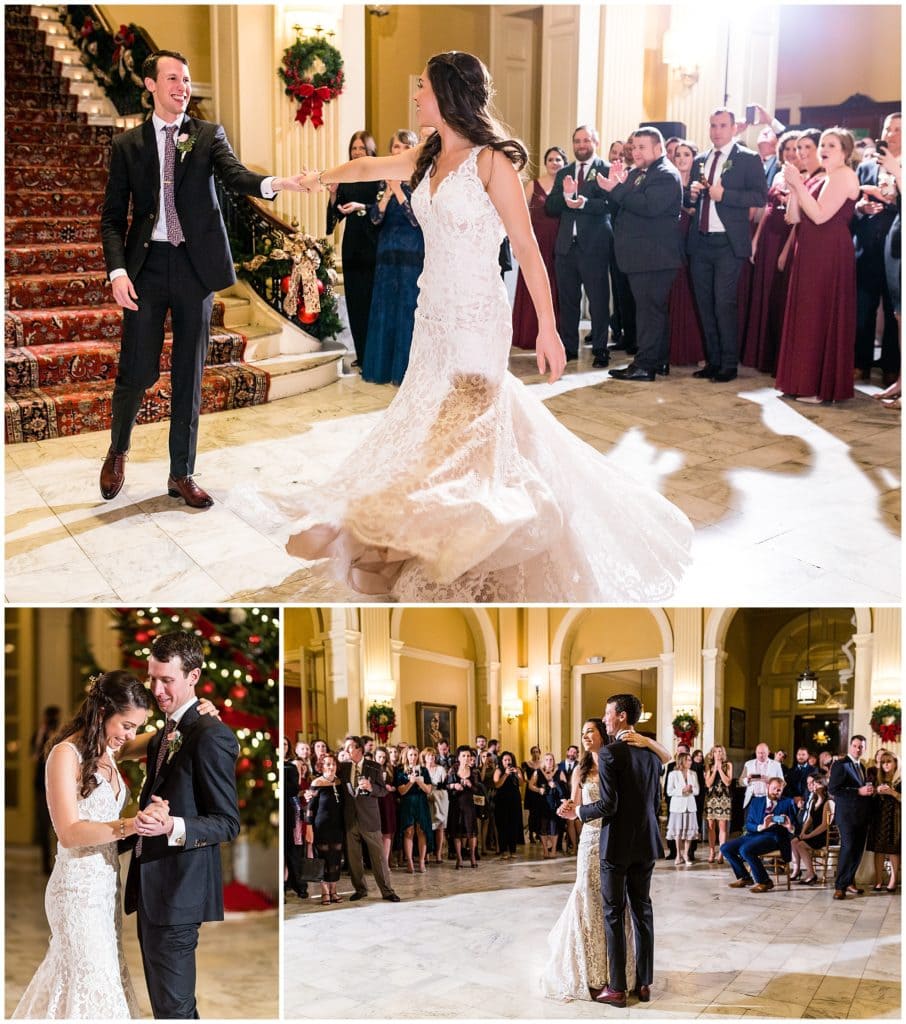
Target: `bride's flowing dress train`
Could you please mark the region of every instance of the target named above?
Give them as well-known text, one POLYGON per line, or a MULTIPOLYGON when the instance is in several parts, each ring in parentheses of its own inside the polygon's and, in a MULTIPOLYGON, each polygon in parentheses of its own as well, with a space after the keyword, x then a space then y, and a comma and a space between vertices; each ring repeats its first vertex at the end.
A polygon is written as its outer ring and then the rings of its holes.
POLYGON ((476 146, 459 166, 438 183, 433 197, 427 174, 414 191, 411 204, 424 233, 426 252, 408 371, 399 392, 374 429, 329 482, 298 499, 273 496, 284 517, 291 520, 288 552, 306 560, 329 559, 328 570, 363 593, 389 595, 408 601, 654 601, 670 596, 687 562, 693 529, 684 515, 656 491, 630 478, 562 425, 507 369, 511 340, 511 314, 497 261, 504 226, 478 175, 476 146))
MULTIPOLYGON (((601 989, 608 983, 608 962, 601 888, 599 839, 601 824, 600 819, 593 819, 583 824, 578 846, 575 884, 557 921, 548 936, 548 955, 541 982, 544 997, 565 1001, 591 998, 589 988, 601 989)), ((624 916, 627 956, 627 981, 635 975, 634 941, 631 918, 627 912, 624 916)), ((591 778, 582 785, 582 804, 595 803, 599 797, 598 778, 591 778)))
MULTIPOLYGON (((122 911, 117 843, 67 849, 60 845, 45 895, 45 912, 52 932, 48 951, 11 1017, 26 1019, 127 1019, 139 1017, 139 1010, 126 963, 122 943, 122 911)), ((121 777, 118 793, 108 781, 98 774, 99 785, 86 797, 78 799, 79 820, 104 822, 119 819, 129 791, 121 777)))

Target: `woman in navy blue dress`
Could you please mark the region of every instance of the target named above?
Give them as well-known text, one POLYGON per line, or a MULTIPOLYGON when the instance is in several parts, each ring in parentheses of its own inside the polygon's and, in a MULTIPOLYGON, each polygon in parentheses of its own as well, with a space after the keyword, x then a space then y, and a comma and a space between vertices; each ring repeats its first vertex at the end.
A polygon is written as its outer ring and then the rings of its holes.
MULTIPOLYGON (((424 259, 424 238, 410 205, 411 187, 407 182, 386 181, 381 183, 377 202, 368 209, 372 224, 379 226, 375 272, 362 377, 368 382, 400 384, 407 369, 414 322, 414 314, 419 291, 418 282, 424 259)), ((391 156, 412 148, 419 143, 414 132, 398 130, 389 144, 391 156)))

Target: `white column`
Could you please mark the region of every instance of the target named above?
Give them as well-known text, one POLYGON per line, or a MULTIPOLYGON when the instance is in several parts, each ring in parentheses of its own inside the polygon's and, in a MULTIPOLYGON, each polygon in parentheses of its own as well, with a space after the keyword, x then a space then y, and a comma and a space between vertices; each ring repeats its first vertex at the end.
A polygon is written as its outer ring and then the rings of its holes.
POLYGON ((360 610, 362 633, 364 638, 363 657, 364 681, 364 699, 369 702, 377 698, 393 701, 396 696, 395 678, 393 674, 390 633, 390 608, 382 606, 377 607, 365 606, 360 610))
POLYGON ((873 703, 873 672, 875 657, 875 636, 871 633, 866 634, 853 634, 855 663, 853 698, 853 713, 851 735, 861 733, 867 737, 867 756, 871 756, 880 745, 880 738, 870 729, 871 710, 873 703))
POLYGON ((703 706, 702 710, 703 724, 701 738, 701 746, 706 752, 715 744, 726 745, 726 709, 724 705, 725 683, 724 671, 727 653, 717 648, 701 650, 703 706))
POLYGON ((658 678, 658 706, 656 739, 666 747, 672 750, 674 743, 672 726, 671 724, 674 717, 673 704, 675 657, 674 652, 664 652, 659 655, 658 678))
POLYGON ((551 736, 555 754, 564 755, 568 743, 579 743, 578 734, 568 738, 564 733, 564 724, 567 720, 564 708, 568 695, 564 694, 560 664, 549 664, 547 674, 550 702, 551 736))
POLYGON ((616 139, 625 139, 630 130, 636 128, 645 116, 644 97, 645 5, 616 4, 603 6, 601 33, 602 37, 598 111, 598 127, 601 134, 601 151, 605 156, 610 142, 616 139))
POLYGON ((501 738, 501 675, 499 662, 491 662, 485 667, 487 675, 487 682, 488 702, 490 713, 490 719, 489 728, 490 736, 501 738))

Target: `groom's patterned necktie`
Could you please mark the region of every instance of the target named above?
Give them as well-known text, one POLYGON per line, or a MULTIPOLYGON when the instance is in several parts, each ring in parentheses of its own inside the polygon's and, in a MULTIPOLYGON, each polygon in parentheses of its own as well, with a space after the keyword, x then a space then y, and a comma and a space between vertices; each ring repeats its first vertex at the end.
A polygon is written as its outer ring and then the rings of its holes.
POLYGON ((163 181, 163 199, 166 218, 167 232, 167 238, 171 245, 177 246, 185 241, 177 213, 175 203, 174 183, 176 162, 175 134, 178 129, 178 123, 162 128, 165 134, 164 172, 163 181))
MULTIPOLYGON (((158 751, 152 783, 158 776, 167 754, 170 736, 176 727, 176 722, 172 719, 168 719, 162 740, 158 751)), ((141 856, 143 841, 143 836, 139 836, 135 849, 135 857, 137 858, 141 856)))

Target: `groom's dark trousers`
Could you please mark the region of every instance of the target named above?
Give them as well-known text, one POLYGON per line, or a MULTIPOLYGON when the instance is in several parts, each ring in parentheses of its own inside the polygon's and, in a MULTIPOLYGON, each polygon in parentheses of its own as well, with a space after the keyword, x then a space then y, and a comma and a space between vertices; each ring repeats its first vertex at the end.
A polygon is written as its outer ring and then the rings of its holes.
POLYGON ((139 857, 134 854, 129 866, 124 900, 126 913, 137 912, 139 938, 153 1015, 158 1019, 198 1018, 195 997, 195 954, 201 922, 224 919, 220 844, 234 840, 240 828, 235 776, 238 743, 232 731, 213 716, 200 716, 194 704, 184 712, 178 724, 179 743, 171 742, 172 753, 164 758, 159 772, 154 772, 164 735, 161 729, 148 745, 149 772, 139 800, 143 810, 155 795, 169 802, 170 815, 182 818, 185 826, 184 843, 171 845, 167 836, 144 837, 139 857))
POLYGON ((174 203, 185 241, 178 246, 151 240, 161 201, 161 165, 153 120, 113 138, 101 226, 107 272, 125 268, 138 296, 138 311, 124 310, 120 358, 112 402, 111 448, 122 453, 129 449, 132 429, 146 392, 158 380, 166 314, 171 309, 173 338, 171 378, 170 471, 175 478, 194 473, 203 368, 209 343, 213 293, 234 283, 236 279, 227 234, 214 185, 215 173, 230 191, 261 197, 263 177, 245 168, 233 153, 222 126, 186 116, 178 129, 187 139, 187 152, 177 154, 174 175, 174 203))
POLYGON ((657 816, 660 799, 660 761, 649 749, 631 746, 618 739, 602 749, 598 756, 600 797, 597 802, 578 809, 582 821, 601 818, 600 851, 601 879, 605 932, 608 950, 608 983, 611 989, 625 992, 627 988, 624 916, 627 903, 634 923, 636 966, 635 986, 652 985, 654 941, 653 913, 649 890, 651 877, 656 859, 663 856, 657 816))

